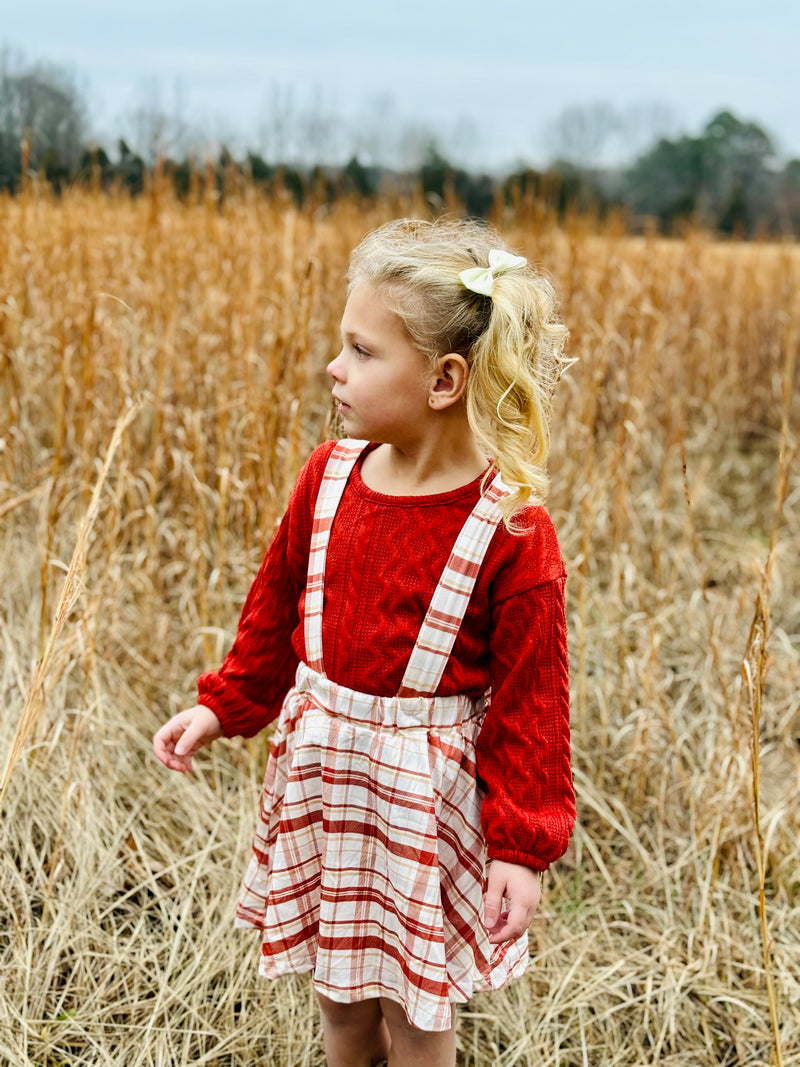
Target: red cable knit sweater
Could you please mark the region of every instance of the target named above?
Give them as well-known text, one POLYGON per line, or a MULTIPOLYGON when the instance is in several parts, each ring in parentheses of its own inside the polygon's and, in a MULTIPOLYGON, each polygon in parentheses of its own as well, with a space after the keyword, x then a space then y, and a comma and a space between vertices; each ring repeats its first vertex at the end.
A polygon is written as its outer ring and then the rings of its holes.
MULTIPOLYGON (((478 697, 491 685, 492 700, 477 743, 478 776, 486 791, 482 807, 482 826, 490 857, 542 870, 565 852, 575 815, 569 748, 569 702, 563 565, 552 523, 543 507, 526 510, 527 535, 512 536, 501 525, 492 540, 437 694, 468 693, 478 697)), ((358 461, 336 514, 327 556, 323 626, 323 654, 327 676, 343 686, 387 697, 397 692, 424 615, 457 534, 478 498, 481 478, 450 492, 420 497, 392 497, 369 489, 362 480, 358 461)), ((220 670, 202 675, 198 683, 199 701, 216 712, 226 735, 251 736, 276 718, 305 650, 302 623, 309 544, 316 496, 333 441, 317 448, 300 474, 288 507, 245 602, 235 642, 220 670)))

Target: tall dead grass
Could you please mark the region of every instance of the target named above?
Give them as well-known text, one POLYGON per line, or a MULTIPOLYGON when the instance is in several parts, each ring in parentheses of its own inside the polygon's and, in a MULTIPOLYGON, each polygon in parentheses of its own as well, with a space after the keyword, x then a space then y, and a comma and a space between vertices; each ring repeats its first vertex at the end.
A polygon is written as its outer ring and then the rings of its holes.
MULTIPOLYGON (((3 699, 2 756, 10 753, 34 684, 39 700, 3 801, 0 936, 0 1061, 11 1064, 320 1065, 322 1057, 313 1001, 303 978, 272 986, 255 978, 256 945, 229 925, 254 818, 265 740, 217 744, 189 779, 170 776, 149 754, 151 730, 192 697, 195 675, 221 658, 235 630, 240 604, 299 466, 314 443, 332 432, 324 366, 335 349, 346 255, 370 225, 425 204, 343 202, 304 210, 241 189, 181 206, 157 186, 136 202, 70 191, 57 203, 31 189, 19 200, 0 200, 0 687, 3 699), (85 515, 118 418, 132 400, 143 406, 119 442, 89 526, 85 515), (56 615, 70 561, 78 565, 83 590, 63 619, 56 615)), ((682 241, 635 239, 573 219, 561 229, 533 201, 499 221, 507 236, 554 277, 578 362, 561 385, 555 420, 551 507, 567 558, 573 682, 574 761, 580 813, 570 852, 552 871, 533 933, 535 960, 527 977, 500 995, 476 999, 459 1014, 459 1058, 462 1065, 800 1065, 800 843, 798 529, 796 330, 800 308, 800 259, 794 246, 719 244, 700 232, 682 241)))

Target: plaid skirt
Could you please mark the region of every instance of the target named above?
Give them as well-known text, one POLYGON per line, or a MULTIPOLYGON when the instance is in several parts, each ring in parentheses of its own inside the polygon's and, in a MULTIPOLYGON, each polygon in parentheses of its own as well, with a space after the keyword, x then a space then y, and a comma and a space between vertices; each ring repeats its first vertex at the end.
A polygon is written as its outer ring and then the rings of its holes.
POLYGON ((528 960, 527 934, 503 945, 491 945, 482 919, 487 863, 480 827, 481 794, 476 780, 475 743, 483 715, 483 703, 464 697, 374 697, 338 685, 303 663, 299 665, 295 684, 285 699, 268 763, 254 844, 235 923, 262 931, 261 975, 272 978, 285 973, 313 972, 314 987, 333 1001, 352 1002, 383 996, 401 1003, 412 1025, 431 1032, 451 1027, 451 1003, 465 1002, 477 991, 499 988, 524 971, 528 960))

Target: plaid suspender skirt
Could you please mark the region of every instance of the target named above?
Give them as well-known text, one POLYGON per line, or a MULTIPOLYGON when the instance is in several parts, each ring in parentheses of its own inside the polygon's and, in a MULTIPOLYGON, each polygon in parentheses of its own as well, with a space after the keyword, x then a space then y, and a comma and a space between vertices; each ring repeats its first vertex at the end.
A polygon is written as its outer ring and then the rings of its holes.
POLYGON ((397 697, 378 697, 341 686, 326 678, 322 658, 322 616, 326 549, 338 504, 350 473, 366 442, 342 441, 331 452, 318 495, 310 551, 304 624, 307 661, 298 666, 295 683, 284 701, 267 766, 253 849, 237 911, 236 925, 257 927, 263 934, 259 972, 266 977, 310 971, 317 990, 334 1001, 352 1002, 382 995, 401 1003, 411 1023, 423 1030, 447 1030, 451 1025, 451 1002, 466 1002, 474 992, 500 987, 523 972, 528 962, 527 934, 502 945, 490 945, 482 919, 487 859, 480 828, 481 798, 476 779, 475 744, 487 702, 462 696, 434 697, 488 545, 501 517, 497 504, 506 491, 496 477, 463 526, 431 601, 397 697))

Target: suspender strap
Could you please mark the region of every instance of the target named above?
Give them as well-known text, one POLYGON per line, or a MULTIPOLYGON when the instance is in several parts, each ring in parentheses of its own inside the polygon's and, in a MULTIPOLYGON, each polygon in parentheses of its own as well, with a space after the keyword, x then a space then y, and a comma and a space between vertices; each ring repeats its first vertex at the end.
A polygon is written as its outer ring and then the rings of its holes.
POLYGON ((435 694, 450 655, 468 604, 487 549, 502 517, 498 502, 508 493, 498 474, 489 485, 462 527, 432 598, 414 648, 410 657, 398 695, 435 694))
POLYGON ((329 456, 318 493, 311 536, 305 603, 304 638, 308 666, 324 675, 322 652, 322 620, 326 556, 333 521, 348 479, 357 459, 369 442, 344 440, 337 443, 329 456))

